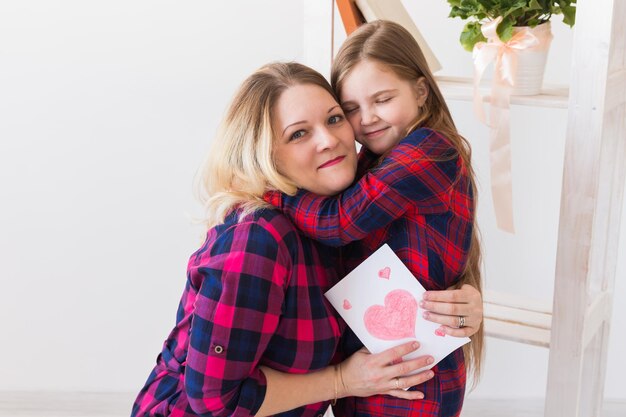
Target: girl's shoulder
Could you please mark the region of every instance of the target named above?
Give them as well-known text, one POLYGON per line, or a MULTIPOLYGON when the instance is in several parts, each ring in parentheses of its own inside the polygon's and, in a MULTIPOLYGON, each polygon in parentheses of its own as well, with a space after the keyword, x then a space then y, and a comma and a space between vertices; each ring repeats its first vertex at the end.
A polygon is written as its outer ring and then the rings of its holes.
POLYGON ((429 128, 424 127, 416 129, 412 132, 403 140, 400 142, 411 142, 416 144, 427 143, 440 143, 445 144, 452 145, 452 141, 443 133, 439 131, 429 128))
POLYGON ((453 141, 450 139, 442 132, 428 128, 419 128, 409 134, 406 138, 401 141, 399 145, 411 146, 417 148, 421 155, 438 159, 442 158, 446 160, 453 158, 459 153, 453 141))

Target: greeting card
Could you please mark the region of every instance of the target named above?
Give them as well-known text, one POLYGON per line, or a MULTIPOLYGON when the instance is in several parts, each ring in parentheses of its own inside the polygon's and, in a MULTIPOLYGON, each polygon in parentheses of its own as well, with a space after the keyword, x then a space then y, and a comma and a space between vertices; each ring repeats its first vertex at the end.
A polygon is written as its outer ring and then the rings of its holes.
POLYGON ((449 354, 471 340, 466 337, 455 337, 447 335, 440 329, 441 325, 425 320, 422 316, 423 311, 418 305, 425 291, 423 287, 386 243, 325 294, 327 298, 370 352, 377 353, 412 340, 417 340, 421 347, 403 358, 406 360, 429 354, 434 358, 434 363, 417 371, 430 369, 449 354))

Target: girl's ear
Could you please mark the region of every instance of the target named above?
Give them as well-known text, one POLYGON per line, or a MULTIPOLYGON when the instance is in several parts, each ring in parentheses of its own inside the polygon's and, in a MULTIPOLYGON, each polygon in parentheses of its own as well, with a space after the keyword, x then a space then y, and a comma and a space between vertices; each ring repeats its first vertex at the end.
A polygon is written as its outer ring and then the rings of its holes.
POLYGON ((418 106, 421 107, 424 105, 429 94, 429 87, 426 78, 422 76, 415 83, 414 87, 417 101, 418 101, 418 106))

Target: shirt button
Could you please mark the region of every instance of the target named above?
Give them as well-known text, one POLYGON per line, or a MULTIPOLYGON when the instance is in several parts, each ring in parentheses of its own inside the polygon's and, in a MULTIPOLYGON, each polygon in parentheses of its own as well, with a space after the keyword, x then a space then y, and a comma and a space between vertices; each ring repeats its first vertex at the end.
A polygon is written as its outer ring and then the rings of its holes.
POLYGON ((217 344, 214 348, 214 352, 218 354, 221 354, 223 351, 224 350, 222 346, 218 345, 217 344))

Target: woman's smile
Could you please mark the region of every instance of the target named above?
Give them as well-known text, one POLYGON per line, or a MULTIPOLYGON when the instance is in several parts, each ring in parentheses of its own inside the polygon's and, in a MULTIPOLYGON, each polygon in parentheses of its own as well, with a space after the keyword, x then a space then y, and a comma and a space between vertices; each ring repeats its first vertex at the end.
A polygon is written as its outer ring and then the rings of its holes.
POLYGON ((321 169, 329 167, 337 164, 341 162, 345 159, 345 155, 343 155, 329 160, 318 167, 318 169, 321 169))

